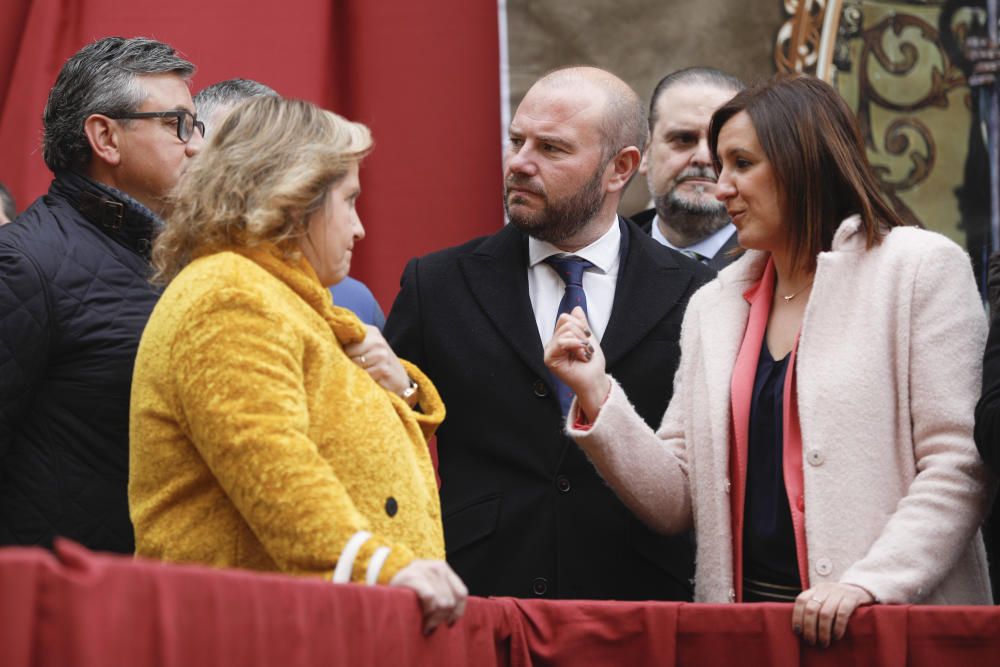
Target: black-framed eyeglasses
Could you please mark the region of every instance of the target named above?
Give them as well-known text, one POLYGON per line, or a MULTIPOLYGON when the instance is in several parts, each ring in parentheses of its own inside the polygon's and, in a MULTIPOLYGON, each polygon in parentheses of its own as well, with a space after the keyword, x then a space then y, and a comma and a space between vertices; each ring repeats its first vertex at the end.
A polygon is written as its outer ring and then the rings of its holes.
POLYGON ((204 122, 197 120, 196 115, 186 110, 172 110, 168 111, 148 112, 138 112, 115 114, 105 114, 109 118, 118 120, 133 119, 164 118, 176 118, 177 137, 181 142, 186 143, 192 138, 195 128, 199 131, 202 137, 206 136, 204 122))

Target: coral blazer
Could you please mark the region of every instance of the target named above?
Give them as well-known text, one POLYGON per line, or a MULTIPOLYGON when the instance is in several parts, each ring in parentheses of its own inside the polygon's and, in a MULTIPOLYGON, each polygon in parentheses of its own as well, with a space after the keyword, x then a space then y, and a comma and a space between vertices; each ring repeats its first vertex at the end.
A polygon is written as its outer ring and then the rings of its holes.
POLYGON ((426 440, 444 417, 444 408, 432 383, 411 364, 406 369, 419 385, 419 413, 398 396, 381 388, 343 352, 342 345, 363 339, 366 330, 352 312, 334 306, 308 262, 287 263, 274 248, 217 253, 195 260, 171 282, 155 309, 139 345, 132 388, 129 498, 138 556, 329 577, 337 565, 340 580, 385 583, 414 558, 445 558, 438 494, 426 440))
MULTIPOLYGON (((990 603, 985 553, 978 530, 986 509, 991 482, 972 441, 973 411, 978 395, 986 321, 966 252, 941 235, 909 227, 891 229, 880 244, 867 251, 857 216, 842 222, 830 252, 821 253, 797 348, 796 394, 801 427, 806 540, 810 583, 841 582, 862 586, 885 603, 980 604, 990 603)), ((682 360, 675 378, 674 397, 656 434, 635 416, 626 396, 614 382, 610 397, 588 430, 574 429, 576 404, 568 416, 569 431, 620 497, 648 524, 666 533, 694 526, 697 540, 696 600, 710 602, 735 601, 730 462, 733 417, 731 407, 731 376, 748 321, 749 306, 743 292, 760 280, 769 255, 750 250, 692 298, 682 327, 682 360)))
MULTIPOLYGON (((735 362, 731 385, 733 424, 733 434, 731 439, 730 472, 731 487, 730 498, 732 522, 735 593, 737 601, 742 601, 744 512, 746 505, 746 489, 751 405, 760 354, 772 305, 776 274, 773 261, 767 263, 761 280, 743 294, 750 305, 744 338, 735 362)), ((805 533, 802 463, 802 442, 795 385, 797 345, 798 339, 792 349, 783 389, 782 448, 782 471, 793 529, 800 584, 803 590, 809 588, 808 563, 805 533)))

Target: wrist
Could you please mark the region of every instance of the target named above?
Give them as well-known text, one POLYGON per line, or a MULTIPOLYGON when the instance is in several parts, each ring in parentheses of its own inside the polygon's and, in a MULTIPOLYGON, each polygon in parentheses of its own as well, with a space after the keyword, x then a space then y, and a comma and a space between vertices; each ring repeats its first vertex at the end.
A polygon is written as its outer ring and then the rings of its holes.
POLYGON ((582 393, 578 394, 578 403, 581 410, 591 423, 595 421, 601 409, 608 398, 612 388, 610 376, 604 375, 599 381, 592 384, 582 393))
POLYGON ((867 588, 858 584, 852 583, 847 583, 844 585, 850 586, 857 589, 862 592, 862 594, 868 597, 868 601, 866 601, 870 604, 878 604, 879 602, 878 598, 867 588))
POLYGON ((412 408, 416 405, 418 398, 419 384, 411 377, 407 376, 407 385, 401 390, 396 393, 412 408))

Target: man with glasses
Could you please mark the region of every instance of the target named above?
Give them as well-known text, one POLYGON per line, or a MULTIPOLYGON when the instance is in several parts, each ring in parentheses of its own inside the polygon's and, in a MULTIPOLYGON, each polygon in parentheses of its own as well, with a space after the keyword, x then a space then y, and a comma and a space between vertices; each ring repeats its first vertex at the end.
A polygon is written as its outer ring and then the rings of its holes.
POLYGON ((167 196, 190 159, 201 149, 204 128, 197 119, 187 83, 196 68, 168 45, 146 38, 114 38, 101 39, 84 47, 66 62, 53 86, 44 111, 43 157, 54 175, 50 190, 20 215, 18 224, 0 227, 0 432, 0 544, 48 545, 59 534, 95 549, 131 553, 135 547, 127 504, 128 458, 128 416, 132 368, 139 338, 160 292, 148 284, 150 251, 167 196))

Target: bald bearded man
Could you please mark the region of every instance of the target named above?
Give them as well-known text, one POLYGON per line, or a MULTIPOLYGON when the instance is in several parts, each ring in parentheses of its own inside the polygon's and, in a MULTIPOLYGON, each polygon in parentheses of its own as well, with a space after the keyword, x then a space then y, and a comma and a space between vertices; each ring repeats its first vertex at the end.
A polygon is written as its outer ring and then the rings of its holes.
POLYGON ((690 538, 657 536, 630 514, 564 432, 564 417, 569 398, 543 364, 543 349, 566 302, 585 300, 591 328, 607 354, 609 368, 636 400, 639 413, 655 428, 671 396, 683 312, 691 294, 715 274, 712 270, 663 246, 615 213, 623 190, 636 171, 648 136, 643 106, 635 91, 613 74, 594 68, 569 68, 550 73, 530 88, 511 122, 504 169, 504 203, 510 223, 498 233, 411 261, 405 269, 400 292, 387 320, 386 335, 396 353, 425 369, 447 405, 448 417, 437 433, 447 558, 473 594, 557 598, 685 600, 691 596, 692 554, 690 538))

